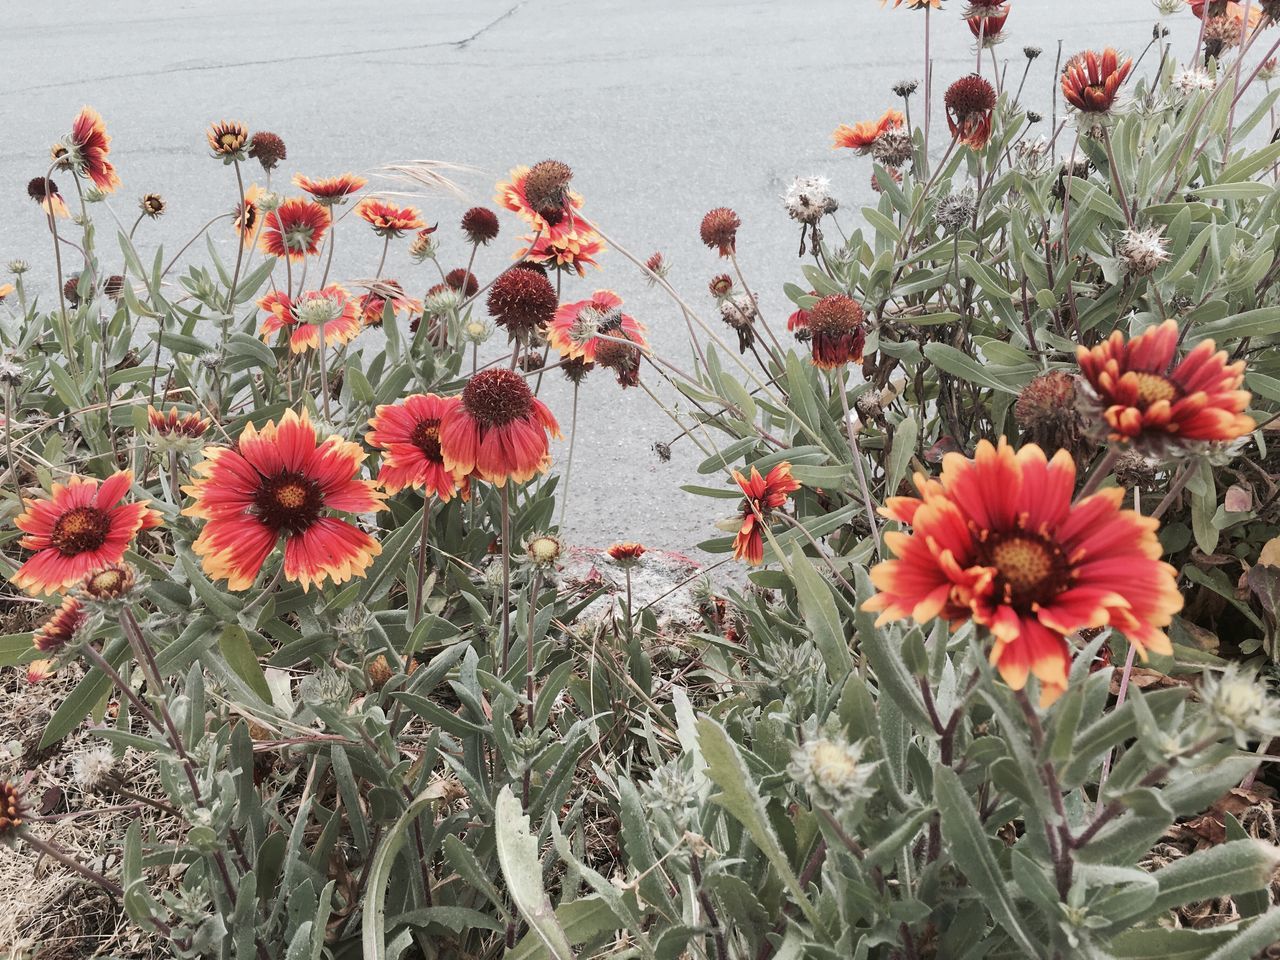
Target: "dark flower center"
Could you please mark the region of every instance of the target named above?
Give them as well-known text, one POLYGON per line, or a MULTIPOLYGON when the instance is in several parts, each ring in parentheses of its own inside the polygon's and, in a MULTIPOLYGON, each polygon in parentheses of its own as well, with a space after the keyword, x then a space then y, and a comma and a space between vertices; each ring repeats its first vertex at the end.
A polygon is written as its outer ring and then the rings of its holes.
POLYGON ((482 425, 488 427, 501 426, 528 416, 532 409, 532 394, 523 377, 509 370, 494 369, 480 372, 471 378, 462 394, 463 405, 469 414, 482 425))
POLYGON ((442 461, 439 439, 439 420, 431 419, 418 422, 410 436, 410 442, 421 450, 429 461, 438 462, 442 461))
POLYGON ((1022 531, 1007 533, 992 533, 980 548, 980 562, 997 570, 995 589, 1004 601, 1020 611, 1029 611, 1034 604, 1049 602, 1067 586, 1071 575, 1067 559, 1059 546, 1036 534, 1022 531))
POLYGON ((553 226, 560 222, 563 217, 568 199, 568 185, 572 176, 572 170, 566 164, 553 160, 545 160, 534 165, 526 176, 525 183, 525 194, 530 206, 553 226))
POLYGON ((262 523, 280 533, 295 535, 307 531, 319 518, 320 512, 324 505, 324 498, 319 484, 303 475, 286 471, 269 478, 264 478, 255 494, 254 503, 258 516, 262 523))
POLYGON ((53 545, 65 556, 72 556, 99 549, 105 541, 111 529, 110 519, 107 513, 95 507, 83 506, 67 511, 56 521, 50 538, 53 545))

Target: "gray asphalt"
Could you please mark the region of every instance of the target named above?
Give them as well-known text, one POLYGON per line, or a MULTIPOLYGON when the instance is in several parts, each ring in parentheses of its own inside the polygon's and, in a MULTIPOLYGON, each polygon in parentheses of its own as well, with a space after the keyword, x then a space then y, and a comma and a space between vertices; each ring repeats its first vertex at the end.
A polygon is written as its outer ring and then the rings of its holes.
MULTIPOLYGON (((829 148, 836 124, 874 117, 893 104, 892 83, 921 76, 923 15, 865 0, 444 0, 367 4, 321 0, 185 2, 106 0, 97 3, 8 0, 0 77, 5 95, 0 98, 0 264, 19 256, 38 264, 50 259, 42 214, 24 196, 25 181, 43 171, 50 143, 65 133, 82 103, 96 106, 106 120, 123 186, 111 201, 120 218, 131 223, 141 193, 159 191, 170 202, 167 216, 139 229, 140 244, 175 250, 207 219, 235 202, 232 172, 208 157, 202 134, 209 121, 232 117, 282 135, 289 150, 276 184, 297 170, 316 177, 421 158, 467 163, 482 172, 463 178, 470 202, 437 195, 419 202, 429 219, 441 222, 445 266, 464 266, 466 253, 456 219, 471 202, 489 203, 494 181, 510 167, 554 156, 573 165, 588 216, 642 257, 659 248, 674 265, 671 279, 692 303, 714 313, 705 284, 722 266, 698 241, 697 226, 707 208, 729 204, 743 216, 739 254, 767 315, 778 325, 788 308, 780 287, 798 277, 796 232, 778 198, 796 175, 830 176, 848 228, 870 196, 870 162, 829 148)), ((640 390, 622 391, 602 373, 584 385, 569 531, 574 542, 597 546, 622 537, 680 550, 714 534, 710 524, 724 504, 685 495, 678 486, 694 480, 695 449, 683 443, 669 463, 659 463, 650 447, 673 436, 670 422, 640 390)), ((1111 44, 1136 53, 1149 41, 1157 13, 1149 0, 1015 0, 1006 43, 997 51, 1012 83, 1023 71, 1025 43, 1045 48, 1028 79, 1029 103, 1047 112, 1056 51, 1111 44)), ((602 257, 603 270, 566 285, 564 296, 578 299, 603 286, 618 290, 663 353, 682 361, 688 350, 681 316, 615 251, 602 257)), ((959 17, 960 0, 933 21, 937 100, 948 82, 973 68, 972 39, 959 17)), ((381 242, 348 227, 338 248, 337 278, 371 276, 381 242)), ((476 273, 487 280, 513 253, 518 223, 504 214, 503 235, 481 255, 476 273)), ((392 250, 386 273, 419 290, 432 281, 427 268, 411 265, 403 242, 392 250)), ((1187 56, 1195 42, 1195 21, 1185 12, 1172 23, 1176 54, 1187 56)), ((570 391, 555 375, 546 399, 568 427, 570 391)), ((219 232, 219 244, 234 257, 230 232, 219 232)))

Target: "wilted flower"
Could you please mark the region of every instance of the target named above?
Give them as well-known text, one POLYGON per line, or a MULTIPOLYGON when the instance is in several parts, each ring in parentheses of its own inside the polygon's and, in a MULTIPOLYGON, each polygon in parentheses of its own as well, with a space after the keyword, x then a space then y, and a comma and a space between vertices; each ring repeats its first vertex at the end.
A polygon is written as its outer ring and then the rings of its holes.
POLYGON ((1072 105, 1085 113, 1106 113, 1115 105, 1120 86, 1124 83, 1132 68, 1133 62, 1130 58, 1121 62, 1115 49, 1108 47, 1100 53, 1091 50, 1080 53, 1069 60, 1062 74, 1061 85, 1063 96, 1072 105))
POLYGON ((850 363, 862 362, 865 340, 864 322, 866 314, 860 304, 842 293, 824 297, 809 309, 806 326, 810 334, 811 353, 814 366, 824 369, 839 369, 850 363))
POLYGON ((893 85, 892 89, 895 94, 901 98, 906 99, 913 95, 918 90, 918 82, 913 79, 908 79, 897 82, 893 85))
POLYGON ((972 188, 966 188, 941 199, 935 210, 935 221, 948 232, 955 233, 972 221, 976 205, 976 194, 972 188))
POLYGON ((869 782, 877 764, 862 762, 862 747, 851 743, 838 735, 808 739, 804 745, 794 752, 787 772, 808 794, 815 805, 834 812, 842 811, 870 796, 869 782))
POLYGON ((556 535, 551 533, 540 533, 528 536, 525 540, 523 546, 524 556, 527 563, 542 569, 552 569, 565 551, 564 541, 556 535))
POLYGON ((874 140, 871 152, 874 159, 883 165, 895 170, 911 161, 914 150, 914 144, 910 131, 904 126, 893 126, 874 140))
POLYGON ((1049 141, 1045 136, 1033 138, 1023 138, 1017 141, 1014 146, 1014 160, 1027 174, 1036 175, 1044 171, 1049 154, 1049 141))
POLYGON ((81 790, 92 791, 103 785, 113 774, 116 761, 111 747, 106 744, 98 744, 78 752, 72 759, 72 777, 81 790))
POLYGON ((759 316, 754 300, 746 293, 736 294, 729 293, 719 298, 719 308, 723 321, 737 333, 740 352, 744 352, 754 344, 755 340, 754 322, 759 316))
POLYGON ((1261 739, 1268 740, 1280 734, 1280 700, 1270 695, 1263 683, 1253 672, 1237 663, 1229 663, 1220 674, 1206 673, 1201 686, 1201 698, 1210 713, 1218 723, 1232 733, 1239 747, 1246 748, 1251 740, 1261 739))
POLYGON ((38 628, 34 631, 32 641, 34 649, 46 653, 57 653, 73 641, 76 635, 88 621, 88 613, 79 599, 68 595, 61 603, 57 611, 38 628))
POLYGON ((790 462, 784 461, 771 468, 767 475, 762 476, 753 464, 747 477, 735 469, 732 475, 744 495, 740 512, 740 520, 735 521, 737 532, 733 546, 735 558, 756 566, 763 564, 763 530, 774 513, 784 506, 789 495, 801 487, 792 475, 790 462))
POLYGON ((1083 432, 1084 423, 1077 409, 1077 396, 1074 377, 1064 371, 1054 370, 1036 377, 1022 389, 1014 406, 1014 417, 1022 431, 1022 441, 1034 443, 1050 453, 1064 448, 1075 455, 1079 450, 1079 442, 1083 432))
POLYGON ((986 79, 977 74, 971 74, 954 82, 947 90, 944 97, 948 124, 952 136, 959 142, 977 150, 986 146, 992 131, 992 116, 996 101, 996 91, 986 79))
POLYGON ((259 131, 253 135, 248 152, 249 157, 258 160, 264 171, 270 172, 282 161, 286 159, 287 153, 285 142, 277 134, 267 131, 259 131))
POLYGON ((830 180, 823 176, 796 177, 782 197, 789 216, 800 223, 811 225, 817 223, 825 216, 836 211, 839 206, 838 201, 830 194, 830 180))
POLYGON ((1184 96, 1190 96, 1197 92, 1215 89, 1216 81, 1213 76, 1203 69, 1194 67, 1180 72, 1173 78, 1172 87, 1184 96))
POLYGON ((736 251, 736 235, 742 221, 731 208, 722 207, 712 209, 704 217, 700 226, 700 235, 703 243, 710 249, 718 251, 720 257, 728 257, 736 251))
POLYGON ((1024 56, 1029 60, 1035 60, 1041 55, 1042 51, 1040 47, 1028 45, 1023 48, 1024 56))
POLYGON ((1168 243, 1160 226, 1153 227, 1142 229, 1131 228, 1124 231, 1117 246, 1117 252, 1129 273, 1141 277, 1149 276, 1161 265, 1170 259, 1166 248, 1168 243))
POLYGON ((1003 40, 1002 33, 1010 12, 1010 4, 984 4, 972 3, 964 18, 973 36, 985 45, 990 46, 1003 40))

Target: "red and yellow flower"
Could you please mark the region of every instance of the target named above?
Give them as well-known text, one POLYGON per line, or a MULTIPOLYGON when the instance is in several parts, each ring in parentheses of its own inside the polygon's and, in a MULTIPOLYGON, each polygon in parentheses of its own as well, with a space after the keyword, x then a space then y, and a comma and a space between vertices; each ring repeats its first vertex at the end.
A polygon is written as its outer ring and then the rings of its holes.
POLYGON ((905 126, 905 116, 897 109, 889 109, 877 120, 859 122, 853 125, 840 124, 833 133, 833 148, 852 148, 862 154, 869 153, 874 142, 883 134, 891 128, 905 126))
POLYGON ((775 466, 764 476, 752 465, 749 477, 734 469, 733 476, 745 496, 741 508, 741 520, 733 544, 734 557, 756 567, 763 563, 764 530, 773 512, 784 506, 789 495, 801 487, 792 475, 790 462, 784 461, 775 466))
POLYGON ((501 487, 509 480, 522 483, 547 470, 551 463, 548 436, 559 439, 561 435, 558 423, 545 404, 535 397, 522 376, 505 369, 488 369, 473 375, 462 392, 461 402, 445 411, 439 429, 441 455, 446 469, 460 475, 473 473, 479 478, 501 487))
POLYGON ((55 483, 48 499, 25 499, 25 510, 13 522, 25 534, 20 541, 22 546, 35 552, 11 578, 15 585, 34 595, 63 592, 94 571, 122 562, 126 550, 138 532, 160 526, 161 514, 141 502, 122 502, 133 481, 132 472, 121 470, 104 481, 78 476, 71 476, 65 484, 55 483))
POLYGON ((280 290, 273 290, 258 300, 258 307, 268 313, 258 330, 262 339, 268 342, 280 330, 289 329, 288 341, 291 352, 298 353, 318 349, 322 334, 326 346, 344 345, 354 339, 362 331, 362 322, 358 314, 357 303, 340 284, 330 284, 319 290, 307 291, 293 299, 280 290))
POLYGON ((1091 50, 1075 55, 1067 64, 1061 77, 1061 87, 1065 100, 1082 112, 1095 113, 1107 113, 1114 105, 1121 87, 1132 69, 1133 59, 1126 59, 1121 63, 1117 51, 1109 47, 1099 53, 1091 50))
POLYGON ((1077 469, 1069 452, 1060 450, 1050 461, 1039 447, 1029 444, 1016 451, 1002 439, 998 446, 982 440, 972 461, 959 453, 947 453, 938 481, 917 473, 915 481, 920 497, 891 497, 880 513, 912 528, 912 533, 887 532, 884 541, 896 558, 874 566, 870 576, 879 593, 862 604, 865 610, 880 612, 878 624, 907 618, 923 624, 941 616, 955 628, 972 620, 995 638, 990 658, 1010 687, 1021 690, 1031 674, 1041 682, 1042 703, 1050 703, 1065 690, 1071 655, 1066 637, 1080 630, 1110 627, 1124 633, 1145 658, 1148 652, 1171 654, 1169 638, 1162 631, 1182 605, 1174 569, 1160 560, 1162 549, 1156 536, 1158 521, 1121 508, 1124 490, 1110 487, 1072 504, 1077 469))
POLYGON ((647 551, 645 546, 636 542, 618 542, 611 545, 607 550, 607 554, 614 562, 623 567, 632 567, 638 564, 640 560, 647 551))
POLYGON ((1242 388, 1245 362, 1229 363, 1226 351, 1215 351, 1214 341, 1205 339, 1180 360, 1176 358, 1180 333, 1176 321, 1170 319, 1126 342, 1121 331, 1114 331, 1108 340, 1092 349, 1080 346, 1076 356, 1089 391, 1088 403, 1114 440, 1130 442, 1156 456, 1197 444, 1230 442, 1255 430, 1255 421, 1245 414, 1252 395, 1242 388))
POLYGON ((35 649, 43 653, 58 653, 75 638, 76 633, 87 623, 89 613, 81 601, 73 596, 66 596, 53 615, 34 631, 31 643, 35 649))
POLYGON ((345 173, 334 177, 314 179, 296 173, 291 180, 294 184, 308 194, 318 203, 324 206, 330 206, 345 202, 347 197, 362 190, 367 184, 367 180, 353 173, 345 173))
POLYGON ((337 584, 363 574, 382 548, 372 537, 331 512, 355 514, 384 510, 383 497, 373 481, 358 478, 365 454, 359 446, 334 435, 320 443, 309 416, 289 410, 277 424, 269 420, 260 430, 248 423, 234 447, 207 446, 203 461, 195 466, 193 484, 182 488, 195 501, 182 514, 206 521, 193 546, 207 574, 215 580, 226 579, 230 590, 244 590, 251 587, 276 545, 284 539, 284 578, 301 584, 304 591, 330 580, 337 584))
POLYGON ((457 397, 443 397, 432 394, 414 394, 395 404, 378 406, 369 424, 372 428, 365 436, 366 443, 383 454, 377 482, 391 495, 409 487, 421 489, 424 495, 437 497, 447 503, 460 489, 465 500, 467 496, 466 475, 447 469, 441 453, 440 434, 441 422, 446 413, 462 401, 457 397))
POLYGON ((308 198, 288 198, 275 210, 264 215, 264 225, 259 238, 259 246, 263 253, 278 257, 287 256, 292 260, 298 261, 318 252, 324 236, 331 224, 331 218, 326 208, 308 198))
POLYGON ((562 242, 573 235, 590 231, 590 226, 577 212, 582 205, 582 197, 568 188, 573 172, 566 164, 553 160, 544 160, 531 167, 521 166, 510 170, 509 180, 498 183, 494 201, 517 214, 534 228, 539 238, 562 242))
POLYGON ((624 300, 611 290, 596 290, 590 299, 560 305, 547 329, 548 342, 564 360, 581 359, 595 363, 597 350, 604 342, 599 335, 629 340, 645 351, 649 349, 645 326, 621 310, 624 300))
MULTIPOLYGON (((1223 16, 1227 18, 1238 27, 1243 24, 1245 5, 1235 0, 1187 0, 1193 15, 1199 19, 1204 19, 1206 7, 1208 7, 1210 17, 1223 16)), ((1261 8, 1266 7, 1267 3, 1254 3, 1249 9, 1249 29, 1257 28, 1262 19, 1265 12, 1261 8)))
POLYGON ((423 306, 422 301, 406 296, 400 282, 388 279, 375 281, 358 300, 358 311, 364 326, 369 327, 382 326, 386 304, 390 301, 394 314, 414 314, 421 313, 423 306))
POLYGON ((108 157, 111 139, 99 114, 92 107, 84 106, 74 121, 69 139, 75 163, 92 181, 101 192, 110 193, 120 185, 120 180, 108 157))
POLYGON ((247 245, 253 243, 261 223, 261 215, 258 202, 264 192, 262 188, 256 185, 250 185, 246 190, 242 201, 237 203, 233 218, 233 225, 240 239, 247 245))
POLYGON ((370 197, 361 201, 356 207, 356 213, 373 227, 377 234, 384 237, 400 237, 405 230, 417 230, 425 226, 418 209, 411 207, 399 207, 378 198, 370 197))
POLYGON ((28 196, 42 207, 46 214, 65 218, 70 216, 69 211, 55 182, 51 178, 40 176, 31 179, 28 183, 27 190, 28 196))
POLYGON ((517 251, 513 259, 550 265, 560 269, 574 270, 579 277, 585 276, 585 266, 599 267, 596 257, 606 249, 603 240, 592 230, 583 227, 579 232, 555 237, 546 235, 521 237, 522 241, 529 245, 517 251))
POLYGON ((854 299, 842 294, 824 296, 808 312, 802 323, 809 333, 813 365, 823 369, 838 369, 850 363, 862 363, 865 342, 864 310, 854 299))

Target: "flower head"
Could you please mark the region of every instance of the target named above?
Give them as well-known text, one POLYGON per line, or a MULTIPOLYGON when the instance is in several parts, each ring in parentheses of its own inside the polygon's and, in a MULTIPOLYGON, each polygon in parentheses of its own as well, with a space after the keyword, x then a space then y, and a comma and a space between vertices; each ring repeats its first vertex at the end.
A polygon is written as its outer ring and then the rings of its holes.
POLYGON ((624 568, 636 566, 640 561, 641 557, 648 551, 642 544, 635 542, 616 542, 607 549, 607 554, 615 563, 624 568))
POLYGON ((88 612, 80 600, 73 596, 66 596, 53 615, 34 631, 32 641, 34 649, 44 653, 57 654, 75 639, 76 635, 88 621, 88 612))
POLYGON ((407 230, 417 230, 425 226, 419 211, 412 207, 399 207, 377 198, 370 197, 361 201, 356 208, 356 213, 374 228, 375 233, 386 238, 399 237, 407 230))
POLYGON ((26 188, 28 196, 42 207, 47 214, 62 217, 70 217, 69 211, 62 197, 56 184, 51 178, 42 176, 30 179, 26 188))
POLYGON ((738 531, 733 544, 734 557, 756 567, 763 563, 763 530, 773 513, 785 505, 788 495, 799 489, 801 484, 792 477, 790 462, 784 461, 775 466, 764 476, 752 465, 749 477, 734 469, 733 477, 744 494, 738 531))
POLYGON ((825 177, 798 177, 791 183, 783 197, 783 201, 789 216, 798 222, 810 225, 817 223, 824 217, 836 211, 839 207, 839 202, 830 194, 830 180, 825 177))
POLYGON ((887 110, 876 120, 858 122, 854 125, 840 124, 833 133, 833 148, 845 148, 852 149, 863 155, 870 153, 873 145, 877 139, 891 129, 905 126, 906 120, 902 112, 892 108, 887 110))
POLYGON ((322 205, 305 198, 290 198, 285 200, 273 211, 266 213, 259 239, 259 246, 263 253, 276 257, 287 256, 292 260, 299 261, 318 252, 324 236, 332 221, 329 213, 322 205))
POLYGON ((89 574, 77 587, 77 593, 85 602, 101 604, 113 604, 128 598, 137 585, 137 572, 132 565, 125 563, 110 566, 89 574))
POLYGON ((115 757, 111 746, 104 743, 89 747, 76 754, 72 760, 72 773, 74 781, 84 790, 91 791, 103 785, 113 774, 115 765, 115 757))
POLYGON ((516 213, 529 224, 542 239, 561 241, 579 232, 589 232, 590 228, 578 212, 583 198, 568 188, 574 174, 569 166, 557 160, 544 160, 531 167, 516 167, 509 172, 510 179, 499 183, 494 201, 503 207, 516 213))
POLYGON ((958 142, 977 150, 986 146, 992 131, 992 117, 996 101, 995 90, 986 79, 977 74, 971 74, 956 81, 947 89, 944 98, 949 129, 958 142))
POLYGON ((1116 102, 1119 89, 1131 71, 1133 64, 1131 59, 1120 60, 1117 51, 1109 47, 1099 53, 1091 50, 1080 53, 1069 60, 1062 74, 1061 85, 1064 98, 1073 106, 1085 113, 1108 113, 1116 102))
POLYGON ((1117 246, 1117 252, 1130 274, 1141 277, 1150 275, 1161 265, 1169 260, 1167 248, 1168 240, 1164 237, 1163 227, 1156 226, 1144 229, 1131 228, 1124 231, 1117 246))
POLYGON ((264 171, 269 172, 287 158, 287 148, 282 138, 273 132, 267 131, 259 131, 253 135, 248 151, 248 157, 258 160, 264 171))
POLYGON ((460 403, 459 397, 442 397, 432 394, 414 394, 395 404, 378 406, 369 424, 372 429, 364 436, 367 444, 382 453, 382 462, 377 481, 391 495, 409 487, 422 490, 425 497, 433 496, 447 503, 461 488, 465 499, 465 475, 445 468, 440 446, 440 426, 445 413, 460 403))
POLYGON ((526 343, 540 330, 553 320, 558 304, 555 288, 542 272, 518 265, 507 270, 494 281, 487 298, 488 313, 500 327, 506 330, 510 341, 526 343))
POLYGON ((935 210, 935 219, 939 225, 953 234, 971 222, 977 202, 976 194, 970 187, 948 195, 940 200, 935 210))
POLYGON ((138 532, 161 525, 161 515, 143 503, 121 502, 132 484, 132 472, 120 471, 103 481, 72 475, 65 484, 55 483, 48 499, 25 499, 25 510, 13 522, 25 534, 20 541, 22 546, 35 552, 12 577, 13 583, 32 594, 45 594, 61 592, 81 580, 89 573, 122 561, 126 550, 138 532))
POLYGON ((237 233, 246 245, 253 243, 261 224, 261 217, 262 211, 261 202, 264 192, 260 186, 250 185, 245 191, 243 197, 233 209, 232 224, 237 233))
POLYGON ((180 413, 176 406, 171 407, 167 414, 149 405, 147 409, 148 427, 151 438, 160 449, 182 451, 198 448, 203 445, 203 438, 212 421, 195 413, 180 413))
POLYGON ((565 548, 564 542, 559 536, 549 533, 541 533, 528 536, 525 540, 523 546, 525 561, 535 567, 542 569, 552 569, 563 555, 565 548))
POLYGON ((585 266, 599 266, 595 258, 606 249, 602 239, 592 230, 584 228, 575 233, 559 236, 528 236, 520 238, 530 246, 519 249, 515 255, 516 259, 524 259, 533 264, 543 264, 564 270, 573 270, 580 277, 585 276, 585 266))
POLYGON ((486 245, 498 236, 500 229, 500 225, 496 214, 490 209, 480 206, 475 206, 466 211, 461 220, 461 229, 469 241, 474 245, 486 245))
POLYGON ((402 285, 395 279, 385 279, 375 281, 369 285, 367 292, 358 299, 357 310, 365 327, 377 327, 382 325, 387 304, 391 305, 393 314, 416 314, 422 312, 423 306, 421 301, 405 295, 402 285))
POLYGON ((869 797, 868 784, 877 764, 862 762, 862 747, 837 736, 806 739, 805 744, 794 752, 788 770, 789 775, 806 790, 815 805, 831 811, 839 811, 858 801, 869 797))
POLYGON ((1171 654, 1171 643, 1162 631, 1182 605, 1174 569, 1162 562, 1157 520, 1120 508, 1123 490, 1110 487, 1072 504, 1077 469, 1069 452, 1059 451, 1050 461, 1035 444, 1015 450, 1002 439, 998 446, 980 440, 974 460, 953 452, 945 455, 940 479, 915 476, 920 497, 892 497, 880 513, 912 528, 912 533, 888 532, 884 541, 897 558, 875 565, 870 576, 879 593, 862 604, 864 609, 881 613, 878 623, 907 619, 925 624, 939 616, 955 627, 972 620, 995 638, 990 657, 1009 686, 1020 690, 1032 673, 1041 681, 1042 702, 1050 702, 1065 690, 1070 657, 1066 636, 1083 629, 1111 627, 1125 634, 1145 659, 1148 651, 1171 654))
POLYGON ((1035 377, 1022 390, 1014 406, 1014 417, 1022 431, 1022 441, 1033 443, 1050 453, 1063 449, 1074 452, 1078 451, 1080 438, 1083 431, 1083 422, 1077 410, 1077 393, 1074 376, 1060 370, 1054 370, 1035 377))
POLYGON ((207 141, 214 156, 223 159, 226 164, 234 160, 244 160, 249 139, 249 132, 245 125, 237 121, 220 121, 212 124, 206 132, 207 141))
POLYGON ((620 310, 624 300, 611 290, 596 290, 590 299, 563 304, 556 310, 547 331, 548 341, 564 360, 578 358, 597 363, 597 353, 603 341, 600 335, 628 340, 647 352, 648 346, 645 326, 620 310))
POLYGON ((27 814, 26 804, 17 784, 10 781, 0 781, 0 842, 7 842, 15 836, 23 825, 27 814))
POLYGON ((742 225, 739 216, 731 208, 719 207, 711 210, 704 216, 700 226, 700 236, 702 241, 709 249, 716 250, 721 257, 727 257, 735 253, 737 229, 742 225))
POLYGON ((104 193, 110 193, 120 185, 120 180, 113 166, 107 158, 110 151, 111 138, 106 132, 105 125, 100 115, 87 105, 74 120, 68 142, 72 163, 80 171, 89 177, 97 188, 104 193))
POLYGON ((544 403, 535 397, 523 377, 511 371, 499 368, 480 371, 469 379, 459 402, 443 414, 439 434, 442 458, 446 469, 461 475, 475 473, 478 478, 502 487, 509 480, 522 483, 547 470, 550 464, 548 435, 560 438, 559 424, 544 403))
POLYGON ((433 235, 436 230, 436 226, 422 228, 416 232, 410 243, 409 250, 410 257, 416 262, 421 262, 427 259, 434 258, 438 249, 438 242, 433 235))
POLYGON ((1201 686, 1201 698, 1214 720, 1233 734, 1239 747, 1245 749, 1253 738, 1268 740, 1280 734, 1280 700, 1269 694, 1263 682, 1251 672, 1237 663, 1229 663, 1221 674, 1206 674, 1201 686))
POLYGON ((267 342, 278 330, 287 329, 289 333, 289 345, 291 352, 296 353, 319 349, 320 337, 324 337, 326 346, 346 344, 352 340, 362 331, 362 320, 357 314, 357 303, 341 285, 330 284, 319 290, 306 291, 293 300, 281 291, 273 291, 258 300, 258 306, 268 314, 259 328, 259 335, 267 342))
POLYGON ((479 292, 479 282, 475 275, 467 269, 459 267, 450 270, 444 277, 445 284, 451 288, 458 291, 468 298, 473 297, 479 292))
POLYGON ((1180 360, 1177 356, 1180 329, 1173 318, 1127 341, 1120 331, 1114 331, 1110 338, 1092 349, 1080 346, 1076 354, 1088 392, 1082 402, 1087 412, 1095 417, 1112 440, 1131 443, 1144 454, 1154 456, 1201 448, 1204 444, 1230 442, 1253 431, 1256 423, 1244 414, 1252 395, 1242 388, 1245 362, 1229 363, 1226 351, 1216 351, 1213 340, 1204 340, 1180 360))
POLYGON ((288 410, 277 424, 269 420, 260 430, 249 422, 234 447, 212 446, 205 448, 203 461, 193 468, 194 482, 182 489, 194 500, 182 513, 206 521, 192 547, 210 578, 227 580, 229 590, 248 590, 278 542, 284 541, 284 577, 302 585, 304 591, 329 579, 338 584, 363 574, 382 548, 370 536, 332 513, 368 514, 385 508, 374 482, 357 477, 366 454, 355 444, 333 435, 321 443, 307 415, 288 410))
POLYGON ((825 369, 838 369, 850 363, 861 363, 865 341, 864 323, 865 315, 863 308, 851 298, 841 293, 822 297, 808 312, 806 327, 809 331, 813 365, 825 369))
POLYGON ((362 190, 367 184, 367 179, 350 172, 333 177, 314 179, 296 173, 291 180, 294 184, 308 194, 319 204, 326 207, 344 203, 348 197, 362 190))
POLYGON ((1010 12, 1010 4, 971 3, 970 10, 966 12, 965 20, 974 37, 986 45, 992 45, 1003 39, 1002 33, 1010 12))

